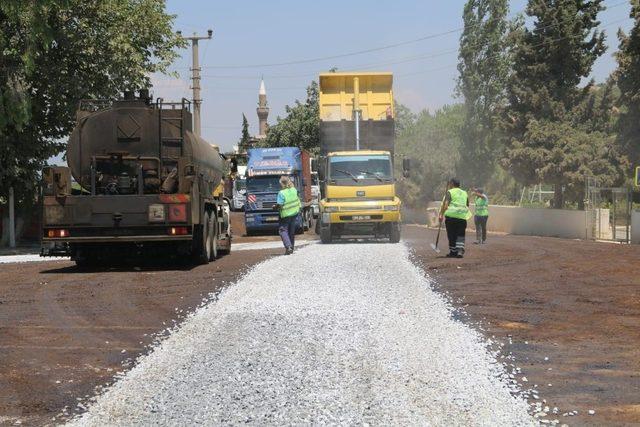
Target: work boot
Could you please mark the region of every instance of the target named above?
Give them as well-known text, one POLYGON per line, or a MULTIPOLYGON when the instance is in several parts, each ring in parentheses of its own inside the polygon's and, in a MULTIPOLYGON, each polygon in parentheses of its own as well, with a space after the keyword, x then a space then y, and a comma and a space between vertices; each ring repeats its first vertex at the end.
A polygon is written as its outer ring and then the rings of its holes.
POLYGON ((456 253, 455 258, 462 258, 465 257, 461 254, 457 254, 456 253))
POLYGON ((457 257, 457 253, 452 251, 450 251, 449 254, 446 255, 447 258, 455 258, 457 257))
POLYGON ((286 249, 285 254, 286 255, 291 255, 293 252, 293 248, 290 247, 286 249))

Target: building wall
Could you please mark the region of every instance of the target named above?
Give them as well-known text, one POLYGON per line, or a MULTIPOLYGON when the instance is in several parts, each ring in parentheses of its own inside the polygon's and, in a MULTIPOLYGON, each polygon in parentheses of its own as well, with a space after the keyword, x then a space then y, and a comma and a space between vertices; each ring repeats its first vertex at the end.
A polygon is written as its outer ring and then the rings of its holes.
MULTIPOLYGON (((513 206, 505 206, 491 205, 489 209, 490 215, 488 223, 488 230, 492 232, 499 232, 511 234, 556 237, 576 239, 592 239, 592 220, 588 219, 586 211, 536 208, 525 208, 513 206)), ((403 218, 406 223, 413 223, 427 224, 431 226, 437 226, 437 217, 439 202, 428 205, 427 210, 412 210, 408 209, 403 212, 403 218)), ((469 222, 469 227, 473 229, 473 218, 469 222)))
POLYGON ((632 210, 631 233, 631 243, 640 244, 640 210, 634 210, 633 212, 632 210))

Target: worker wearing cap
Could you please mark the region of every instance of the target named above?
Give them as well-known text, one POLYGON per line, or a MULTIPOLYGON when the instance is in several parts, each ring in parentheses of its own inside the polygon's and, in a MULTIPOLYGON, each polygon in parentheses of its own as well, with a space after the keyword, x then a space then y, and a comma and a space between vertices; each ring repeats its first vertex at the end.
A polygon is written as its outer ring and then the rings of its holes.
POLYGON ((293 253, 295 242, 296 219, 300 211, 301 205, 297 190, 291 180, 287 175, 280 178, 280 184, 282 188, 277 195, 276 207, 279 211, 280 215, 279 233, 285 248, 285 254, 289 255, 293 253))
POLYGON ((439 217, 440 221, 445 221, 445 225, 449 242, 449 253, 446 257, 457 258, 463 258, 465 251, 465 234, 467 225, 467 221, 471 216, 467 192, 461 189, 459 180, 454 178, 449 181, 447 191, 444 202, 441 208, 439 217))
POLYGON ((476 238, 477 236, 476 244, 482 244, 486 243, 487 231, 487 224, 489 212, 488 209, 488 198, 481 187, 474 189, 475 201, 475 210, 474 221, 476 229, 476 238))

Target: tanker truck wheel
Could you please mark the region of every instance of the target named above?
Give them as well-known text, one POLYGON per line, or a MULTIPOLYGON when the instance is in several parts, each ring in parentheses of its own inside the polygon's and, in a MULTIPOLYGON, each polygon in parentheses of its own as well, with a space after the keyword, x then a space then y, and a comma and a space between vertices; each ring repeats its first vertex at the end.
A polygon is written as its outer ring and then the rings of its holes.
POLYGON ((203 219, 203 224, 199 225, 194 228, 193 245, 192 250, 193 262, 200 264, 205 264, 208 262, 211 251, 211 245, 209 229, 209 214, 205 212, 203 219))
POLYGON ((208 229, 210 237, 210 250, 208 256, 208 261, 213 261, 218 258, 218 224, 217 217, 215 211, 209 214, 208 229))

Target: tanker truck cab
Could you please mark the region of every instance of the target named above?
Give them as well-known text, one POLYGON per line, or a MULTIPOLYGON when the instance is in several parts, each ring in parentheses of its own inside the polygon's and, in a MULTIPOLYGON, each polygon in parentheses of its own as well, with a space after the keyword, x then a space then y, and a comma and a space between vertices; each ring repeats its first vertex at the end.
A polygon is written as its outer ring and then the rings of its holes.
POLYGON ((391 154, 386 151, 362 150, 358 151, 330 152, 326 158, 325 196, 320 202, 321 218, 321 237, 323 241, 328 241, 335 237, 350 235, 388 236, 393 240, 399 239, 399 229, 401 200, 395 195, 395 184, 393 176, 393 164, 391 154))

